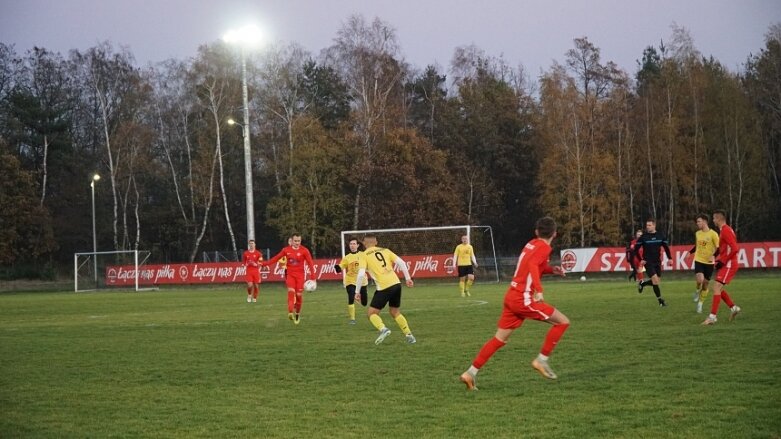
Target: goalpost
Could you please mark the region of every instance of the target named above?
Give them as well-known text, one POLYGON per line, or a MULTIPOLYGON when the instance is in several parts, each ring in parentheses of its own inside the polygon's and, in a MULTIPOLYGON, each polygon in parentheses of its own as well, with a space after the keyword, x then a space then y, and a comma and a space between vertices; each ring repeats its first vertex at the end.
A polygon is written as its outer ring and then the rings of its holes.
POLYGON ((148 277, 143 269, 151 254, 149 251, 131 250, 127 251, 111 251, 74 253, 74 292, 81 292, 108 289, 133 289, 137 291, 157 289, 153 287, 144 287, 144 280, 148 277))
POLYGON ((484 279, 490 279, 499 282, 499 269, 491 226, 452 226, 359 230, 341 231, 342 257, 346 252, 348 240, 352 238, 362 239, 364 235, 371 234, 377 235, 380 247, 387 247, 400 256, 437 255, 450 255, 451 259, 456 246, 461 243, 461 236, 467 235, 474 249, 478 267, 475 271, 476 277, 484 279))

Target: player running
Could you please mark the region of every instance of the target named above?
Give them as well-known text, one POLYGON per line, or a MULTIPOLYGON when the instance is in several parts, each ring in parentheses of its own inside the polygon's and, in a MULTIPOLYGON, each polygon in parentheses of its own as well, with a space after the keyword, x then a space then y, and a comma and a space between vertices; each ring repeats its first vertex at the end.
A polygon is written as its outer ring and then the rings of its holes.
POLYGON ((739 249, 735 232, 726 222, 726 213, 722 210, 716 210, 713 214, 713 219, 714 225, 720 229, 719 238, 719 246, 718 255, 715 265, 717 272, 714 285, 711 312, 707 319, 701 325, 714 325, 717 321, 717 315, 720 302, 723 299, 725 303, 730 309, 731 312, 728 320, 732 321, 741 312, 741 308, 734 303, 724 287, 730 282, 738 270, 739 267, 737 258, 739 249))
POLYGON ((535 227, 536 238, 528 242, 523 248, 512 280, 504 298, 503 310, 497 325, 498 329, 493 337, 481 348, 468 370, 461 374, 460 379, 466 386, 468 390, 476 390, 476 376, 485 363, 501 348, 505 345, 511 334, 523 324, 526 319, 542 321, 553 325, 548 331, 539 354, 530 365, 544 377, 550 379, 557 379, 557 376, 549 366, 548 359, 552 351, 571 323, 566 316, 544 300, 541 274, 551 273, 566 276, 561 266, 549 266, 549 259, 552 249, 550 245, 556 235, 557 225, 551 217, 545 217, 538 220, 535 227))
POLYGON ((407 343, 416 344, 416 339, 411 332, 407 321, 400 311, 402 287, 398 276, 394 270, 395 266, 403 273, 407 287, 413 287, 414 283, 410 276, 406 263, 389 249, 377 247, 377 238, 373 235, 365 235, 363 242, 367 250, 359 253, 359 261, 356 285, 362 284, 367 272, 372 276, 376 283, 377 287, 368 310, 368 316, 371 323, 380 332, 374 344, 380 344, 392 332, 385 325, 379 313, 385 306, 389 304, 389 312, 405 335, 407 343))
POLYGON ((696 219, 696 224, 698 229, 695 235, 695 244, 689 252, 690 254, 694 254, 694 269, 697 288, 693 296, 693 301, 697 304, 696 309, 697 313, 702 313, 703 304, 708 292, 709 282, 713 273, 714 267, 714 256, 718 254, 719 242, 719 236, 715 231, 709 228, 708 221, 708 216, 704 214, 699 214, 696 219))
POLYGON ((650 279, 638 283, 638 293, 642 293, 645 286, 652 284, 654 292, 660 307, 667 307, 665 300, 661 296, 661 291, 660 286, 662 269, 661 256, 661 250, 663 249, 668 259, 672 259, 668 243, 664 234, 656 230, 656 222, 653 218, 646 221, 646 231, 637 241, 635 245, 635 255, 639 254, 640 249, 642 249, 642 258, 640 266, 645 268, 646 272, 650 279))
POLYGON ((643 229, 638 229, 635 234, 634 238, 627 244, 626 251, 626 259, 631 269, 631 272, 629 276, 629 280, 634 280, 638 282, 643 282, 645 269, 641 267, 642 255, 642 250, 635 252, 635 247, 638 239, 643 235, 643 229))

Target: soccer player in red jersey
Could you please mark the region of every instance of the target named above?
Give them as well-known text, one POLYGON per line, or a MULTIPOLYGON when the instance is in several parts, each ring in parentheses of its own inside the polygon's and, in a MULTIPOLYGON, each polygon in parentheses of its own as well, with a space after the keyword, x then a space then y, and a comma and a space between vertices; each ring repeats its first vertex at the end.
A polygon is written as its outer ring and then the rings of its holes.
POLYGON ((642 259, 642 249, 636 252, 635 249, 636 243, 643 233, 643 229, 638 229, 635 234, 635 237, 627 244, 626 255, 627 261, 632 270, 631 274, 629 276, 629 280, 635 280, 639 282, 642 282, 644 278, 643 274, 645 271, 641 264, 642 259))
POLYGON ((310 251, 305 246, 301 245, 302 238, 298 233, 291 236, 291 244, 285 247, 276 255, 260 265, 267 266, 272 265, 283 257, 286 257, 286 284, 288 291, 288 317, 297 325, 300 321, 300 317, 303 301, 303 286, 308 277, 305 265, 308 267, 314 277, 314 265, 310 251))
POLYGON ((248 249, 243 253, 242 262, 246 268, 247 296, 247 302, 257 302, 259 292, 260 276, 260 269, 259 271, 260 262, 263 260, 262 255, 255 247, 255 240, 248 240, 248 249))
POLYGON ((557 343, 569 326, 569 319, 562 313, 544 301, 542 284, 540 279, 542 274, 552 273, 564 276, 565 274, 561 266, 550 267, 549 259, 552 249, 550 244, 556 235, 557 225, 551 217, 544 217, 537 221, 535 229, 536 238, 530 241, 525 245, 519 258, 516 270, 504 299, 502 314, 497 324, 498 328, 494 336, 480 350, 468 370, 461 374, 460 379, 469 390, 476 390, 476 376, 481 367, 490 359, 493 354, 505 345, 512 332, 523 324, 526 319, 539 320, 553 325, 547 333, 539 355, 530 364, 545 378, 556 380, 557 376, 548 365, 548 358, 557 343))
POLYGON ((720 229, 718 254, 714 267, 717 271, 713 292, 711 313, 701 325, 714 325, 717 321, 717 315, 720 302, 724 300, 725 304, 729 307, 731 312, 729 318, 730 321, 734 320, 737 315, 741 312, 741 308, 734 303, 724 287, 731 281, 738 270, 738 263, 737 258, 739 249, 735 232, 726 222, 726 213, 722 210, 716 210, 713 214, 713 221, 716 227, 720 229))

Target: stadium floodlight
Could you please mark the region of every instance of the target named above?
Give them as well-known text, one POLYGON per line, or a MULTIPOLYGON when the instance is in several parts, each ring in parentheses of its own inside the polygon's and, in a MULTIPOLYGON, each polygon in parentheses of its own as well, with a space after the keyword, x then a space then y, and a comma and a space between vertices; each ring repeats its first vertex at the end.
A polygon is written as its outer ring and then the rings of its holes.
MULTIPOLYGON (((246 59, 245 50, 259 45, 262 39, 262 35, 258 27, 253 25, 249 25, 238 29, 229 31, 224 35, 223 39, 226 43, 239 45, 241 50, 242 78, 242 90, 244 119, 242 129, 244 145, 245 177, 245 183, 247 227, 247 239, 255 239, 254 214, 254 207, 252 173, 250 141, 249 134, 249 116, 246 59)), ((230 125, 232 119, 228 119, 230 125)))
POLYGON ((260 29, 254 25, 247 25, 237 29, 229 30, 223 37, 224 41, 230 44, 239 44, 246 47, 256 47, 263 41, 263 35, 260 29))
MULTIPOLYGON (((96 229, 95 206, 95 183, 101 179, 99 174, 95 173, 92 177, 90 185, 91 189, 92 222, 93 248, 93 252, 97 252, 96 235, 96 229)), ((94 260, 94 279, 97 284, 97 262, 98 261, 94 260)))

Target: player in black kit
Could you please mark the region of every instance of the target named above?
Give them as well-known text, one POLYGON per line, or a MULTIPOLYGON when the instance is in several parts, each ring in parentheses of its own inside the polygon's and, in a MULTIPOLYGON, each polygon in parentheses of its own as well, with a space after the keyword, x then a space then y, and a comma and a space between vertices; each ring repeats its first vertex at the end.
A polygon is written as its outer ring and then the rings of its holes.
POLYGON ((645 267, 648 279, 638 283, 638 293, 642 293, 645 286, 652 284, 654 292, 661 307, 668 306, 661 296, 660 283, 660 278, 662 270, 661 261, 661 248, 663 248, 668 259, 672 259, 668 243, 664 233, 656 231, 656 222, 653 218, 646 221, 646 230, 643 234, 637 241, 634 247, 634 253, 638 255, 639 249, 643 248, 641 266, 645 267))

